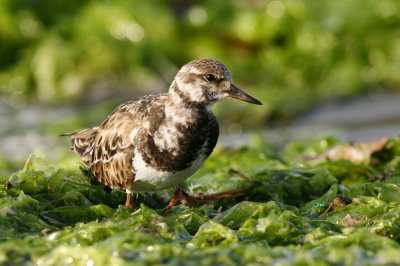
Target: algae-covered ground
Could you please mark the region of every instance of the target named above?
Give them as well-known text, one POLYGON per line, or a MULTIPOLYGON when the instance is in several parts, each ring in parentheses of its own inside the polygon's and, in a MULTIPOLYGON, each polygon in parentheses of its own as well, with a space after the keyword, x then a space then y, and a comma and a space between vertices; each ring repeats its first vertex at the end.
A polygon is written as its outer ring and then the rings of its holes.
POLYGON ((44 159, 31 156, 22 170, 12 174, 0 176, 0 265, 135 265, 158 264, 189 265, 264 265, 268 264, 285 265, 387 265, 400 264, 400 138, 395 138, 372 145, 362 144, 336 146, 344 143, 336 138, 327 138, 309 142, 291 143, 279 154, 273 151, 266 145, 261 145, 257 148, 220 149, 214 153, 201 170, 184 184, 185 189, 195 194, 210 194, 240 188, 246 193, 238 197, 197 204, 191 208, 180 205, 165 213, 163 209, 172 191, 139 195, 135 202, 141 207, 134 211, 121 205, 124 201, 124 192, 111 190, 99 184, 90 184, 90 180, 79 171, 79 165, 74 169, 63 169, 62 163, 52 166, 47 165, 44 159), (248 180, 240 178, 237 171, 252 179, 248 180))

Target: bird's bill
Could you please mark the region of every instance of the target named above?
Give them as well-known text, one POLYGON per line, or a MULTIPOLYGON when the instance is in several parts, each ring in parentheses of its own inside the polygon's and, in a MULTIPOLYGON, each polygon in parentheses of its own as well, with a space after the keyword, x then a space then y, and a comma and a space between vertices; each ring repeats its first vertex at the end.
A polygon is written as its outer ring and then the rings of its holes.
POLYGON ((253 97, 241 90, 233 84, 231 84, 231 86, 228 92, 228 97, 234 98, 240 100, 250 103, 260 105, 262 105, 262 103, 253 97))

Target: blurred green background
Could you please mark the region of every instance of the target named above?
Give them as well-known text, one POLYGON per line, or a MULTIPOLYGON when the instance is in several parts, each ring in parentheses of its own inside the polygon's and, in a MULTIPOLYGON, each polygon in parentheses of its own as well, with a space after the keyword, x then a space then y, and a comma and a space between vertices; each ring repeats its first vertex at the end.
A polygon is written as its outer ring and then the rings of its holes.
MULTIPOLYGON (((35 128, 41 135, 56 136, 60 133, 83 128, 97 124, 119 103, 146 94, 166 91, 177 70, 185 63, 195 58, 210 57, 224 62, 231 71, 234 83, 265 103, 261 108, 229 99, 217 104, 213 108, 222 124, 223 130, 259 129, 276 121, 286 121, 308 110, 314 106, 375 91, 395 91, 400 89, 400 2, 393 0, 346 0, 342 1, 322 0, 276 0, 194 1, 186 0, 164 1, 116 0, 112 1, 70 0, 41 1, 37 0, 0 0, 0 89, 1 135, 18 134, 21 127, 18 123, 26 123, 28 128, 35 128), (43 115, 43 110, 52 110, 51 115, 43 115), (17 120, 16 115, 27 118, 17 120)), ((0 156, 6 157, 11 155, 3 151, 0 156)), ((24 145, 15 140, 16 145, 24 145)))

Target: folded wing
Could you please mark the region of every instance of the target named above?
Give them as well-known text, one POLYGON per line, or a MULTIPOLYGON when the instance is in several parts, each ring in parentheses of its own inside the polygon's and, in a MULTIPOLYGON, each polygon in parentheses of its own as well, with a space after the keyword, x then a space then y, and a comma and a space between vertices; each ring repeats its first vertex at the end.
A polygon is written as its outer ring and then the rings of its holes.
POLYGON ((63 134, 63 136, 71 136, 72 148, 80 157, 85 164, 90 168, 96 178, 104 184, 113 188, 125 189, 131 186, 134 180, 135 174, 132 168, 132 161, 134 154, 134 147, 132 143, 132 134, 137 128, 137 124, 132 119, 131 114, 124 112, 115 112, 108 117, 100 126, 83 130, 78 132, 63 134))

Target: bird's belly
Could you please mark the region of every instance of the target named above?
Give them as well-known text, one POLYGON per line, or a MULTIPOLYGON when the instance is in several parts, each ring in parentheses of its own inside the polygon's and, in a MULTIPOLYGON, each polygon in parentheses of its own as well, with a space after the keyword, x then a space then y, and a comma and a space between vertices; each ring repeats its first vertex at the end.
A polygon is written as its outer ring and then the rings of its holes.
POLYGON ((139 152, 135 156, 133 160, 133 166, 135 170, 135 178, 134 182, 129 191, 134 192, 157 191, 172 187, 181 183, 196 172, 202 165, 205 159, 205 156, 201 156, 193 162, 192 162, 191 166, 183 170, 175 172, 161 171, 154 168, 146 164, 143 159, 139 152))

